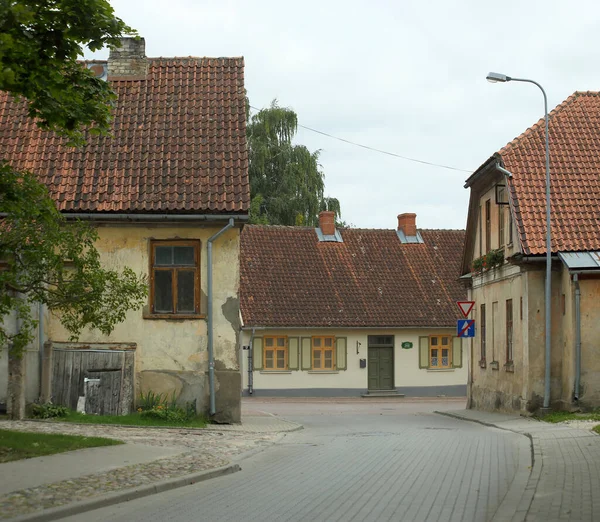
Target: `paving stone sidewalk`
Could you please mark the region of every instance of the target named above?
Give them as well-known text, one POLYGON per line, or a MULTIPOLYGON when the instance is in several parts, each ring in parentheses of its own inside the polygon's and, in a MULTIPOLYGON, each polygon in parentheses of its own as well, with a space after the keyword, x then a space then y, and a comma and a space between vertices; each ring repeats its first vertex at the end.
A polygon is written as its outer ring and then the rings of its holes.
MULTIPOLYGON (((130 444, 179 449, 180 453, 169 457, 69 479, 8 492, 0 499, 0 519, 7 519, 94 498, 129 489, 165 481, 198 472, 222 467, 245 456, 261 450, 276 442, 287 432, 301 429, 300 425, 269 415, 244 416, 243 424, 237 425, 211 425, 204 429, 129 427, 51 422, 17 421, 1 421, 0 428, 29 432, 69 434, 87 436, 97 436, 118 439, 130 444)), ((2 464, 0 464, 0 481, 10 481, 10 477, 2 473, 2 464)))
POLYGON ((439 413, 523 434, 531 439, 533 463, 527 482, 511 490, 493 521, 502 521, 552 522, 559 521, 595 522, 600 520, 600 436, 590 430, 594 423, 558 424, 545 423, 534 419, 507 414, 500 414, 470 410, 459 410, 439 413))

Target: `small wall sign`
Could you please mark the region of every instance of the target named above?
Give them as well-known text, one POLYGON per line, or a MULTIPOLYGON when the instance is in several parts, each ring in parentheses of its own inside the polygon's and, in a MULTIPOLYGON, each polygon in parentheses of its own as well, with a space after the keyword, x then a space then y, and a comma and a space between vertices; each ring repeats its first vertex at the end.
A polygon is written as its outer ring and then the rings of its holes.
POLYGON ((402 342, 401 345, 402 349, 409 349, 413 348, 413 343, 411 342, 402 342))

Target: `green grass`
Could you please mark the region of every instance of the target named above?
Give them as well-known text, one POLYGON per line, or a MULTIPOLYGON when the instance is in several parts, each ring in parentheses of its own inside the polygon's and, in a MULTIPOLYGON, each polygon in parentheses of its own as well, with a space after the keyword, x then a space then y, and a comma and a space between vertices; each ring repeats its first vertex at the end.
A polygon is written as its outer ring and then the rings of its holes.
POLYGON ((0 429, 0 463, 23 459, 50 455, 85 448, 123 444, 123 442, 111 439, 96 437, 88 437, 54 434, 31 433, 0 429))
POLYGON ((542 417, 540 419, 546 422, 552 423, 556 423, 573 420, 591 420, 600 422, 600 413, 572 413, 560 411, 558 412, 553 412, 542 417))
POLYGON ((596 426, 593 428, 593 432, 594 431, 599 434, 600 434, 600 425, 596 426))
POLYGON ((90 424, 111 424, 135 426, 140 426, 177 427, 191 427, 202 428, 206 426, 207 422, 204 417, 197 417, 184 422, 177 422, 148 418, 143 418, 137 413, 121 416, 99 415, 86 415, 75 412, 71 412, 65 417, 60 417, 53 420, 57 421, 90 424))

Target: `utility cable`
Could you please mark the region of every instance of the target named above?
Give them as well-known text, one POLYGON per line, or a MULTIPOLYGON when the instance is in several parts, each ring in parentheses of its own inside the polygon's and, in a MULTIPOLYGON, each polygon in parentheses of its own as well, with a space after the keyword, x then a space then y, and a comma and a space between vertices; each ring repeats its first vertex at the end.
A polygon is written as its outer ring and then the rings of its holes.
MULTIPOLYGON (((299 124, 297 125, 299 127, 324 136, 355 146, 383 154, 418 163, 461 172, 471 173, 473 171, 445 165, 439 164, 405 156, 395 153, 372 147, 358 143, 342 138, 299 124)), ((260 111, 257 107, 250 106, 253 110, 260 111)))

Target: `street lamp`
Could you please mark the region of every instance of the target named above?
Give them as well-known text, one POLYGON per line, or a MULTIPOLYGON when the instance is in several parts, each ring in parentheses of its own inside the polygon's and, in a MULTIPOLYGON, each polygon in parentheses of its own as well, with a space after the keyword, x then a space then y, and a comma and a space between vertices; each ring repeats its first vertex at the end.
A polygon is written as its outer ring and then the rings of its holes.
POLYGON ((547 227, 546 242, 546 269, 545 292, 545 386, 543 408, 549 408, 551 388, 550 384, 551 374, 551 213, 550 180, 549 139, 547 99, 546 93, 540 84, 530 79, 515 78, 498 73, 490 72, 486 78, 489 82, 494 83, 500 82, 502 83, 511 81, 531 83, 537 86, 542 92, 544 99, 545 129, 545 151, 546 173, 546 223, 547 227))

